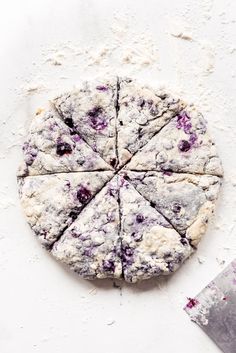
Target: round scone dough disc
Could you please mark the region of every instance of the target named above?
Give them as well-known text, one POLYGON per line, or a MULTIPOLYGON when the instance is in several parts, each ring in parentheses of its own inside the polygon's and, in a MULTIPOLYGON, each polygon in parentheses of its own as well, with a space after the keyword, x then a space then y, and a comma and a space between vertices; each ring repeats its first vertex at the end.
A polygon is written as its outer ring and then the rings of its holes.
POLYGON ((19 169, 18 178, 20 198, 28 223, 44 247, 58 260, 86 279, 102 278, 119 278, 132 283, 160 275, 167 275, 177 270, 196 248, 214 211, 222 180, 223 170, 215 145, 209 133, 205 119, 193 106, 160 89, 154 89, 128 78, 111 77, 83 83, 71 92, 64 93, 47 104, 45 109, 40 109, 31 122, 28 135, 23 145, 24 160, 19 169))

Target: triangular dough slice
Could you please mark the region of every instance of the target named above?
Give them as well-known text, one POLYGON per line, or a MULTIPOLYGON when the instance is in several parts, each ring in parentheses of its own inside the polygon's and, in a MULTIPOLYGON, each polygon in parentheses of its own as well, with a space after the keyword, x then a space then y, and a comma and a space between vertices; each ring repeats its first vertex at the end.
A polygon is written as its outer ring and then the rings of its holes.
POLYGON ((107 163, 113 167, 115 167, 117 163, 116 144, 116 116, 117 94, 117 78, 113 78, 101 80, 86 82, 79 88, 71 92, 62 95, 56 98, 53 102, 61 117, 64 121, 73 131, 78 132, 91 147, 94 151, 98 152, 107 163))
POLYGON ((123 268, 123 274, 126 281, 134 282, 163 274, 169 274, 175 271, 182 263, 193 251, 187 239, 180 236, 160 213, 154 208, 150 206, 150 203, 139 194, 130 183, 124 181, 120 189, 121 219, 122 258, 123 268))
POLYGON ((112 168, 96 153, 92 149, 78 134, 73 134, 70 128, 64 124, 53 107, 49 107, 49 110, 43 111, 34 117, 30 127, 28 138, 23 147, 24 161, 18 173, 19 176, 48 174, 61 172, 76 171, 111 170, 112 168))
POLYGON ((214 211, 216 201, 221 183, 221 178, 209 175, 200 175, 180 174, 164 175, 163 173, 151 172, 144 173, 128 172, 127 177, 138 192, 152 204, 172 225, 179 233, 186 236, 190 241, 191 245, 196 246, 200 240, 201 236, 204 234, 210 217, 214 211))
POLYGON ((185 103, 180 100, 165 93, 161 90, 154 90, 146 86, 139 85, 134 81, 130 79, 120 80, 119 101, 119 107, 118 122, 117 126, 118 130, 118 144, 119 162, 120 166, 124 165, 140 148, 147 144, 154 134, 156 133, 165 125, 185 106, 185 103))
POLYGON ((216 148, 214 143, 209 135, 206 125, 205 119, 192 106, 183 111, 173 119, 156 135, 144 146, 142 150, 135 155, 126 167, 131 170, 148 170, 167 171, 206 174, 222 176, 223 172, 220 160, 217 154, 216 148))
POLYGON ((31 176, 23 178, 19 178, 20 199, 28 222, 43 245, 49 248, 58 238, 63 232, 65 228, 69 226, 77 217, 83 208, 113 175, 112 172, 87 172, 82 173, 65 173, 41 176, 31 176))
POLYGON ((55 243, 52 250, 52 254, 59 260, 68 265, 70 268, 83 277, 87 279, 112 277, 119 278, 122 274, 122 269, 120 255, 120 239, 119 235, 120 223, 118 197, 117 176, 115 176, 95 197, 83 210, 75 222, 68 228, 59 241, 55 243))

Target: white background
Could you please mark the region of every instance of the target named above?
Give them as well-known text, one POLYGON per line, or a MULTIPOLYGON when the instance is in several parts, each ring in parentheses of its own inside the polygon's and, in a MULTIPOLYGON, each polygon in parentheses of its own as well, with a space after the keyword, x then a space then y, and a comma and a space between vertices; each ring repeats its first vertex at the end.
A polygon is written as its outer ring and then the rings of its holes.
POLYGON ((236 254, 236 138, 235 134, 236 124, 236 2, 232 0, 181 0, 177 1, 167 0, 118 0, 30 0, 1 1, 0 22, 0 256, 0 353, 31 352, 49 353, 80 352, 116 353, 125 352, 148 353, 166 352, 199 353, 218 353, 218 349, 199 328, 192 323, 182 309, 188 297, 197 294, 236 254), (81 279, 60 266, 40 247, 26 223, 19 205, 15 173, 21 157, 20 147, 26 129, 35 110, 56 93, 73 86, 83 78, 92 77, 105 71, 136 76, 154 84, 161 82, 180 92, 182 96, 196 104, 208 120, 224 165, 225 177, 215 219, 201 243, 198 252, 171 278, 150 281, 136 285, 119 284, 121 288, 113 288, 113 281, 89 282, 81 279))

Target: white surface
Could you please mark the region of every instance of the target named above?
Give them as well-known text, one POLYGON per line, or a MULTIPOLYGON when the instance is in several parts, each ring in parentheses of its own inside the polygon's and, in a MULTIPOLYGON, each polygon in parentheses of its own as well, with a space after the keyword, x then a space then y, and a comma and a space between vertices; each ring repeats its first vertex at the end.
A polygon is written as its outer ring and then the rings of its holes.
POLYGON ((215 353, 220 352, 201 330, 191 322, 182 309, 188 296, 193 296, 221 270, 223 259, 227 264, 236 254, 236 171, 236 105, 235 48, 236 24, 236 2, 232 0, 199 1, 189 0, 174 1, 170 0, 129 1, 93 0, 51 0, 25 1, 9 0, 1 4, 0 21, 0 78, 1 115, 0 154, 1 169, 0 198, 0 276, 1 280, 0 301, 0 353, 31 352, 49 353, 80 352, 108 352, 113 353, 134 351, 138 353, 154 352, 215 353), (132 286, 122 283, 122 290, 113 287, 112 282, 87 282, 68 272, 53 260, 39 245, 26 224, 18 202, 15 174, 21 156, 19 145, 32 114, 47 98, 79 81, 83 77, 90 77, 105 70, 132 75, 154 82, 160 80, 180 92, 186 98, 195 102, 205 115, 216 140, 225 171, 225 179, 214 224, 210 227, 197 252, 173 277, 132 286), (62 65, 52 65, 51 61, 45 63, 45 56, 53 54, 50 48, 69 41, 78 47, 93 46, 96 57, 102 57, 102 64, 96 66, 93 59, 88 67, 83 53, 64 48, 66 55, 60 57, 62 65), (40 84, 42 89, 25 95, 25 89, 40 84), (192 41, 174 37, 170 32, 178 36, 181 32, 185 35, 193 37, 192 41), (108 49, 102 53, 106 41, 108 49))

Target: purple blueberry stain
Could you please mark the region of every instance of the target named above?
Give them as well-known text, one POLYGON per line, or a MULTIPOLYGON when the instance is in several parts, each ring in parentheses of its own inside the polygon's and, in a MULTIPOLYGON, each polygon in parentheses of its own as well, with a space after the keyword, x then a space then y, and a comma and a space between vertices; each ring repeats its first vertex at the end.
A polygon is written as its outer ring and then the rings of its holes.
POLYGON ((37 155, 38 154, 26 154, 25 159, 26 164, 29 166, 31 166, 33 163, 37 155))
POLYGON ((165 262, 167 263, 167 267, 170 272, 174 272, 174 266, 173 262, 169 261, 165 262))
POLYGON ((161 170, 163 174, 163 175, 170 176, 174 173, 173 172, 170 168, 163 166, 161 166, 161 170))
POLYGON ((176 202, 172 205, 172 211, 175 213, 180 213, 181 209, 181 205, 176 202))
POLYGON ((186 140, 181 140, 178 145, 180 151, 182 152, 186 152, 190 150, 190 148, 195 146, 198 138, 196 133, 193 131, 192 130, 192 125, 189 117, 186 112, 181 112, 177 117, 177 123, 176 125, 177 129, 182 129, 189 137, 188 141, 186 140))
POLYGON ((143 135, 143 130, 140 126, 138 129, 138 138, 141 138, 143 135))
POLYGON ((137 104, 140 108, 143 108, 145 104, 145 100, 143 98, 139 98, 137 104))
POLYGON ((128 185, 126 181, 130 180, 129 179, 128 175, 127 174, 123 174, 123 175, 120 179, 120 187, 124 187, 123 186, 127 187, 127 185, 128 185))
POLYGON ((110 158, 110 165, 114 168, 116 166, 117 162, 116 158, 112 158, 111 160, 110 158))
POLYGON ((49 126, 49 130, 52 131, 56 130, 60 127, 59 126, 57 122, 52 122, 54 123, 50 123, 49 126))
POLYGON ((184 257, 182 253, 176 253, 175 258, 174 260, 176 264, 181 264, 183 261, 184 257))
POLYGON ((133 254, 133 249, 128 246, 127 246, 122 249, 124 254, 127 256, 132 256, 133 254))
POLYGON ((56 148, 56 153, 60 156, 62 156, 66 154, 70 154, 72 153, 72 149, 71 145, 65 142, 58 142, 56 148))
POLYGON ((170 170, 163 170, 162 174, 163 172, 163 175, 170 176, 174 173, 170 170))
POLYGON ((90 235, 87 233, 81 233, 79 236, 79 237, 81 241, 85 241, 89 239, 90 235))
POLYGON ((131 265, 133 262, 133 256, 134 250, 130 247, 127 245, 126 246, 122 245, 121 248, 121 257, 122 261, 125 266, 127 265, 131 265))
POLYGON ((151 201, 150 204, 151 207, 154 208, 156 207, 156 203, 153 201, 151 201))
POLYGON ((151 268, 150 264, 144 263, 142 263, 139 268, 143 273, 148 273, 151 269, 151 268))
POLYGON ((91 127, 96 130, 99 131, 104 130, 108 125, 108 124, 105 118, 103 117, 92 117, 91 120, 91 127))
POLYGON ((187 140, 181 140, 179 143, 178 147, 181 152, 186 152, 192 147, 196 144, 198 138, 196 133, 192 131, 192 125, 189 117, 186 112, 181 112, 177 117, 177 126, 176 124, 177 129, 182 129, 185 133, 189 135, 189 139, 187 140))
POLYGON ((153 100, 152 99, 148 99, 147 102, 148 105, 151 106, 153 105, 153 100))
POLYGON ((37 156, 38 152, 39 151, 35 148, 30 147, 28 143, 25 143, 23 146, 23 151, 25 155, 25 162, 28 166, 32 165, 34 161, 37 156))
POLYGON ((157 107, 158 106, 152 106, 149 111, 151 112, 149 113, 153 116, 154 116, 158 115, 159 111, 157 107))
POLYGON ((144 216, 140 214, 139 213, 136 217, 136 222, 138 223, 142 223, 144 220, 144 216))
POLYGON ((102 92, 108 91, 108 87, 104 85, 99 85, 95 88, 99 91, 103 91, 102 92))
POLYGON ((80 142, 81 141, 81 137, 77 134, 75 134, 75 136, 74 134, 72 138, 74 142, 80 142))
POLYGON ((77 229, 73 228, 70 233, 73 238, 79 238, 81 234, 82 233, 79 233, 77 229))
POLYGON ((36 235, 36 236, 43 237, 45 240, 48 232, 47 230, 43 228, 44 229, 40 229, 36 228, 35 230, 34 228, 34 231, 36 235))
POLYGON ((109 187, 109 195, 113 197, 115 197, 117 193, 116 189, 111 187, 110 189, 109 187))
POLYGON ((90 125, 94 130, 99 131, 104 130, 108 125, 107 121, 103 115, 104 112, 102 108, 103 107, 97 106, 87 112, 87 114, 90 119, 90 125))
POLYGON ((87 112, 87 115, 90 117, 96 117, 103 113, 103 108, 99 106, 95 106, 95 107, 87 112))
POLYGON ((131 235, 131 236, 136 242, 140 242, 143 238, 143 234, 139 233, 137 233, 133 232, 131 235))
POLYGON ((177 129, 182 129, 187 134, 189 134, 192 127, 191 120, 190 122, 190 117, 188 116, 186 112, 181 112, 177 117, 177 126, 176 124, 177 129))
POLYGON ((79 214, 81 209, 78 207, 76 207, 70 211, 69 216, 73 221, 77 218, 79 214))
POLYGON ((181 237, 180 241, 183 246, 184 244, 184 246, 188 245, 188 242, 186 238, 185 237, 181 237))
POLYGON ((194 298, 189 298, 191 297, 187 298, 188 299, 188 303, 186 304, 186 308, 191 309, 195 307, 199 304, 198 300, 194 298))
POLYGON ((72 129, 74 128, 74 123, 72 118, 68 117, 64 120, 64 121, 67 126, 72 129))
POLYGON ((193 132, 190 134, 189 141, 192 146, 196 143, 197 139, 197 134, 194 132, 193 132))
POLYGON ((65 189, 66 191, 70 190, 71 186, 71 184, 69 180, 66 180, 65 185, 65 189))
POLYGON ((82 186, 78 189, 77 194, 77 199, 83 204, 87 202, 91 197, 91 193, 89 189, 88 189, 84 186, 82 186))
POLYGON ((29 143, 27 142, 26 141, 23 145, 22 149, 25 153, 29 148, 29 143))
POLYGON ((115 270, 115 264, 113 260, 109 259, 110 260, 103 260, 103 265, 102 265, 104 270, 108 272, 114 272, 115 270))
POLYGON ((181 140, 178 145, 179 150, 182 152, 186 152, 190 150, 191 146, 191 144, 186 140, 181 140))
POLYGON ((89 248, 85 248, 83 254, 84 255, 88 257, 92 257, 93 253, 93 248, 91 247, 87 247, 89 248))

